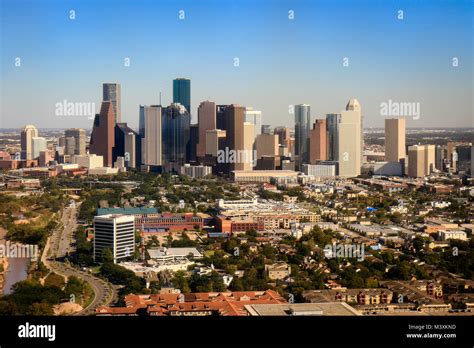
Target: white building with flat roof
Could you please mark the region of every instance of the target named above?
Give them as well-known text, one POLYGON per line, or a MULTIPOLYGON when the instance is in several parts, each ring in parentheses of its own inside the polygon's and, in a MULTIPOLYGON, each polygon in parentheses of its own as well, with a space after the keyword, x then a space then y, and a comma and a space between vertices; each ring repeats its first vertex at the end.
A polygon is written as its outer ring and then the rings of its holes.
POLYGON ((94 260, 100 260, 105 249, 109 249, 112 253, 114 262, 132 257, 135 250, 135 217, 130 215, 124 215, 108 214, 94 217, 94 237, 93 250, 94 260))

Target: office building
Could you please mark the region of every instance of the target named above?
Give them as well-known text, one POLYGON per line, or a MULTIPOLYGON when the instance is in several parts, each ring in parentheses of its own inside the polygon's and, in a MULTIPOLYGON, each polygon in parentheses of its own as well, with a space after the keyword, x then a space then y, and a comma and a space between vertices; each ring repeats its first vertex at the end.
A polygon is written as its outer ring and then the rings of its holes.
POLYGON ((446 156, 448 165, 447 164, 447 168, 449 172, 454 173, 457 171, 457 159, 458 161, 456 147, 463 143, 455 142, 448 142, 447 145, 447 152, 446 156))
POLYGON ((261 134, 273 134, 273 127, 270 125, 265 125, 265 124, 261 126, 261 134))
POLYGON ((133 257, 135 249, 135 220, 134 216, 108 214, 94 217, 94 241, 93 245, 94 249, 94 260, 101 260, 105 249, 109 249, 112 254, 114 264, 121 260, 133 257))
POLYGON ((437 145, 435 151, 435 168, 440 171, 444 171, 445 169, 445 163, 446 159, 447 147, 443 145, 437 145))
POLYGON ((330 177, 335 177, 336 175, 336 165, 332 164, 319 164, 315 165, 309 164, 304 164, 303 166, 303 170, 304 174, 310 176, 323 178, 330 177))
POLYGON ((114 115, 114 123, 118 123, 121 122, 121 88, 120 84, 116 83, 103 83, 103 101, 109 101, 112 103, 112 107, 114 115))
POLYGON ((113 162, 115 163, 118 157, 124 157, 124 166, 127 168, 136 168, 136 160, 137 154, 140 150, 137 145, 138 134, 124 123, 117 123, 115 126, 115 145, 113 151, 113 162))
POLYGON ((317 164, 318 161, 327 159, 327 147, 326 124, 326 120, 324 119, 321 120, 317 119, 314 123, 313 127, 310 131, 309 142, 309 164, 317 164))
POLYGON ((191 115, 191 84, 190 79, 184 78, 177 78, 173 80, 173 103, 178 103, 185 107, 187 112, 191 115))
POLYGON ((187 162, 197 162, 197 148, 199 140, 199 125, 197 124, 191 124, 190 126, 189 139, 187 153, 187 162))
POLYGON ((40 167, 44 167, 46 166, 54 159, 52 154, 51 151, 47 150, 43 150, 45 151, 40 151, 39 158, 39 165, 40 167))
POLYGON ((84 129, 78 128, 73 128, 71 129, 67 129, 65 132, 65 137, 73 137, 74 139, 74 152, 70 154, 79 155, 84 155, 86 152, 86 133, 84 129))
MULTIPOLYGON (((364 149, 364 138, 363 117, 361 108, 360 104, 357 99, 353 98, 351 98, 348 102, 346 106, 346 111, 354 111, 358 113, 360 121, 359 120, 360 128, 360 167, 362 166, 363 160, 362 153, 363 155, 364 149)), ((359 171, 360 173, 360 168, 359 171)))
POLYGON ((227 128, 227 122, 225 110, 230 106, 228 105, 217 105, 216 108, 216 129, 226 130, 227 128))
POLYGON ((75 155, 76 144, 76 140, 74 137, 70 136, 59 137, 59 144, 63 149, 63 154, 66 155, 75 155))
POLYGON ((309 142, 310 120, 310 105, 304 104, 295 105, 295 150, 296 166, 297 170, 301 170, 303 164, 309 162, 309 142))
POLYGON ((38 137, 38 131, 36 127, 32 125, 26 125, 21 131, 21 159, 26 160, 30 160, 34 159, 33 154, 33 144, 32 139, 36 137, 38 137))
POLYGON ((326 116, 327 138, 327 146, 328 160, 338 162, 338 175, 345 177, 352 177, 360 175, 362 163, 363 137, 361 108, 356 98, 351 98, 348 103, 345 110, 338 114, 329 114, 326 116))
POLYGON ((279 183, 285 184, 290 183, 298 183, 298 172, 293 171, 289 170, 237 170, 231 172, 231 178, 234 182, 247 183, 269 183, 274 180, 279 183))
POLYGON ((189 176, 192 178, 202 178, 208 175, 212 175, 212 167, 208 166, 200 165, 196 166, 192 166, 189 164, 185 164, 185 165, 181 167, 181 174, 189 176))
POLYGON ((141 150, 142 164, 150 166, 162 166, 162 107, 156 105, 150 106, 140 105, 140 125, 139 134, 141 137, 141 150))
POLYGON ((404 163, 406 155, 405 143, 406 135, 406 122, 405 118, 392 118, 390 119, 385 119, 385 161, 390 162, 402 162, 404 163))
POLYGON ((278 135, 279 143, 279 145, 286 146, 287 148, 289 147, 290 135, 290 129, 286 127, 275 127, 274 132, 274 134, 278 135))
POLYGON ((78 155, 73 157, 73 162, 78 165, 79 168, 85 168, 89 169, 102 168, 103 166, 103 158, 102 156, 98 156, 94 154, 88 154, 84 155, 78 155))
POLYGON ((434 171, 435 167, 435 145, 414 145, 409 147, 408 148, 408 175, 411 177, 422 177, 430 175, 434 171))
POLYGON ((279 156, 279 150, 278 135, 261 134, 256 137, 255 147, 257 155, 257 159, 261 159, 263 155, 264 156, 272 156, 274 157, 279 156))
MULTIPOLYGON (((249 134, 244 132, 245 114, 245 108, 234 104, 228 106, 225 110, 227 148, 230 155, 230 151, 234 151, 234 156, 226 156, 225 161, 230 163, 230 170, 244 170, 244 167, 248 167, 245 162, 253 161, 253 158, 248 159, 248 155, 244 151, 245 148, 244 141, 249 142, 249 134), (248 139, 244 139, 244 135, 246 135, 248 139)), ((248 131, 250 127, 246 127, 248 131)))
POLYGON ((224 150, 226 143, 226 132, 225 130, 213 129, 214 130, 210 130, 206 131, 206 144, 205 155, 209 155, 215 157, 219 156, 218 155, 218 151, 220 150, 224 150))
POLYGON ((111 101, 102 102, 100 113, 95 116, 90 142, 89 152, 104 157, 104 166, 108 167, 112 167, 113 163, 113 149, 115 145, 115 117, 113 109, 113 105, 111 101))
POLYGON ((179 173, 180 169, 187 161, 187 154, 190 138, 190 115, 184 106, 178 103, 173 103, 168 107, 162 109, 162 165, 166 171, 179 173))
POLYGON ((403 162, 377 162, 373 164, 373 174, 375 175, 386 176, 402 176, 403 174, 403 162))
POLYGON ((469 143, 465 144, 460 144, 456 146, 457 161, 456 164, 456 172, 459 173, 469 173, 472 159, 471 156, 471 145, 472 144, 469 143))
POLYGON ((40 155, 41 150, 42 151, 46 151, 47 149, 47 143, 45 138, 43 137, 34 137, 31 139, 32 143, 32 153, 33 159, 37 159, 40 155))
POLYGON ((198 124, 199 132, 197 149, 196 153, 197 157, 204 157, 206 153, 206 133, 207 131, 216 129, 216 106, 214 102, 208 101, 204 101, 199 104, 198 110, 198 124))
POLYGON ((333 161, 339 161, 339 126, 341 119, 341 114, 326 114, 327 140, 327 159, 333 161))
POLYGON ((245 110, 245 122, 249 122, 253 124, 254 124, 255 134, 255 139, 260 133, 261 135, 262 121, 262 115, 261 111, 254 110, 253 108, 249 107, 248 106, 245 110))
POLYGON ((243 166, 237 166, 243 170, 252 170, 256 163, 256 151, 254 151, 255 141, 255 125, 250 122, 244 122, 243 133, 244 142, 243 143, 243 150, 245 155, 243 160, 240 161, 243 166))

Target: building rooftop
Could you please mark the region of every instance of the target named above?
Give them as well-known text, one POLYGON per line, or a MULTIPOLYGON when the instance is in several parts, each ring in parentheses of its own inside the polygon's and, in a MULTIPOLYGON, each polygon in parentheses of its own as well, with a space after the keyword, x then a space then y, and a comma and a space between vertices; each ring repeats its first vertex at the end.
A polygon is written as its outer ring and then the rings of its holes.
POLYGON ((283 304, 251 304, 244 306, 251 316, 358 316, 363 315, 347 304, 342 302, 327 302, 325 303, 305 303, 283 304))
POLYGON ((115 214, 134 215, 139 214, 157 214, 158 212, 159 211, 155 208, 151 207, 133 207, 129 208, 98 208, 97 210, 97 214, 98 216, 102 215, 115 214))

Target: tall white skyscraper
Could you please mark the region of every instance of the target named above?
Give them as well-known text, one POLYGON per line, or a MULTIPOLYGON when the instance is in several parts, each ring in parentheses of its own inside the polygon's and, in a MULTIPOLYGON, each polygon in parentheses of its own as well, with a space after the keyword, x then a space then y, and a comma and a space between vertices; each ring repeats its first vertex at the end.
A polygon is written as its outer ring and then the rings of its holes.
POLYGON ((33 143, 32 139, 35 137, 38 137, 38 131, 36 127, 32 125, 27 125, 22 129, 21 134, 21 159, 28 160, 34 159, 33 154, 33 143))

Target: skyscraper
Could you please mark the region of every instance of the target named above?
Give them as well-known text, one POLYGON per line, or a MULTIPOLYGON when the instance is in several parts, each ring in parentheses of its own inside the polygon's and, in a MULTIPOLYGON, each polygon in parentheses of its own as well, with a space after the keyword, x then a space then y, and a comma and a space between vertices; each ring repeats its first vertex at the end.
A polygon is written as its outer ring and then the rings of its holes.
POLYGON ((65 137, 73 137, 75 142, 74 149, 74 153, 72 154, 79 155, 85 155, 86 153, 86 137, 85 130, 80 128, 70 128, 72 129, 67 129, 65 132, 65 137))
POLYGON ((247 107, 245 111, 245 122, 249 122, 255 125, 255 139, 260 133, 261 135, 262 121, 262 115, 261 111, 255 110, 251 107, 247 107))
POLYGON ((259 159, 263 156, 270 156, 277 157, 279 154, 279 150, 278 135, 261 134, 256 137, 256 142, 257 159, 259 159))
POLYGON ((225 130, 227 129, 227 122, 225 110, 230 106, 228 105, 217 105, 216 108, 216 129, 225 130))
POLYGON ((180 172, 180 167, 184 165, 187 161, 187 153, 190 137, 190 115, 183 105, 176 103, 172 103, 170 106, 162 109, 162 155, 163 165, 166 171, 180 172))
POLYGON ((198 124, 191 124, 190 126, 189 139, 187 149, 186 161, 189 163, 196 162, 197 160, 197 149, 199 138, 199 128, 198 124))
POLYGON ((279 145, 287 146, 288 147, 289 146, 290 136, 290 129, 286 127, 275 127, 274 132, 274 134, 278 135, 279 143, 279 145))
POLYGON ((190 83, 191 85, 190 79, 184 78, 177 78, 173 80, 173 103, 178 103, 184 106, 189 114, 191 115, 191 94, 190 83))
POLYGON ((47 143, 45 138, 43 137, 33 137, 32 140, 32 159, 35 159, 39 157, 41 151, 46 151, 47 149, 47 143))
POLYGON ((313 129, 310 130, 309 160, 310 164, 316 164, 318 161, 327 159, 327 147, 326 124, 326 119, 316 119, 313 125, 313 129))
MULTIPOLYGON (((245 114, 245 107, 233 104, 225 108, 226 134, 228 150, 234 150, 236 154, 238 153, 245 154, 245 137, 249 134, 244 132, 245 114)), ((230 170, 243 170, 247 167, 245 162, 249 162, 248 156, 235 156, 233 160, 227 159, 230 163, 230 170)))
POLYGON ((146 165, 161 166, 162 162, 162 106, 148 106, 140 105, 140 127, 139 134, 141 137, 141 150, 142 163, 146 165))
POLYGON ((127 123, 117 123, 115 126, 115 145, 113 151, 113 162, 115 163, 119 157, 123 157, 125 162, 125 167, 130 168, 134 168, 136 165, 136 159, 138 150, 139 150, 136 143, 138 138, 138 134, 129 127, 128 128, 127 123))
POLYGON ((446 158, 447 147, 444 145, 437 145, 435 149, 435 168, 440 171, 444 171, 445 162, 446 158))
POLYGON ((204 101, 199 104, 198 110, 198 123, 199 133, 197 149, 197 157, 204 157, 206 153, 206 131, 216 129, 216 106, 214 102, 208 101, 204 101))
POLYGON ((121 122, 121 88, 120 84, 116 83, 103 83, 103 101, 108 101, 112 102, 113 110, 115 116, 114 120, 115 124, 121 122))
POLYGON ((241 158, 239 165, 237 166, 237 170, 252 170, 256 160, 254 151, 255 139, 255 125, 251 122, 244 122, 243 129, 243 150, 245 155, 241 158))
POLYGON ((71 136, 66 136, 63 138, 64 148, 64 154, 67 155, 75 155, 76 144, 76 140, 75 137, 71 136))
POLYGON ((352 98, 348 103, 345 110, 338 114, 329 114, 326 116, 327 128, 327 146, 328 160, 337 162, 338 166, 338 175, 347 177, 358 176, 361 172, 363 147, 363 135, 361 107, 357 100, 352 98))
POLYGON ((301 105, 296 105, 294 110, 295 114, 295 146, 296 168, 298 170, 302 170, 302 165, 309 162, 309 141, 310 119, 310 105, 304 104, 299 104, 301 105))
POLYGON ((423 177, 429 175, 434 171, 435 167, 435 145, 414 145, 409 147, 408 148, 408 175, 411 177, 423 177))
POLYGON ((354 111, 358 112, 360 120, 360 166, 362 166, 363 162, 364 142, 364 134, 363 121, 363 117, 361 108, 360 104, 357 99, 351 97, 346 106, 346 111, 354 111))
POLYGON ((209 156, 216 157, 218 156, 218 151, 220 150, 224 150, 226 143, 226 132, 225 130, 213 129, 214 130, 210 130, 206 131, 206 149, 205 153, 209 156))
POLYGON ((26 160, 30 160, 34 158, 33 155, 33 145, 32 138, 37 137, 38 137, 38 131, 36 127, 32 125, 27 125, 22 129, 21 134, 21 159, 26 160))
POLYGON ((385 119, 385 161, 390 162, 397 162, 404 161, 406 156, 405 143, 406 134, 405 132, 406 122, 405 118, 393 118, 389 119, 385 119))
POLYGON ((339 153, 338 175, 343 176, 358 176, 361 172, 363 147, 363 140, 362 117, 360 105, 357 100, 352 98, 349 102, 346 110, 341 112, 341 121, 339 125, 339 135, 338 137, 339 143, 338 147, 339 153))
POLYGON ((331 161, 338 161, 339 151, 339 125, 341 121, 341 114, 327 114, 326 117, 327 139, 327 159, 331 161))
POLYGON ((115 133, 114 127, 115 123, 115 117, 113 109, 113 105, 111 101, 102 102, 100 113, 95 116, 90 143, 90 153, 103 156, 104 166, 108 167, 112 167, 113 163, 113 149, 115 145, 114 137, 115 133))

